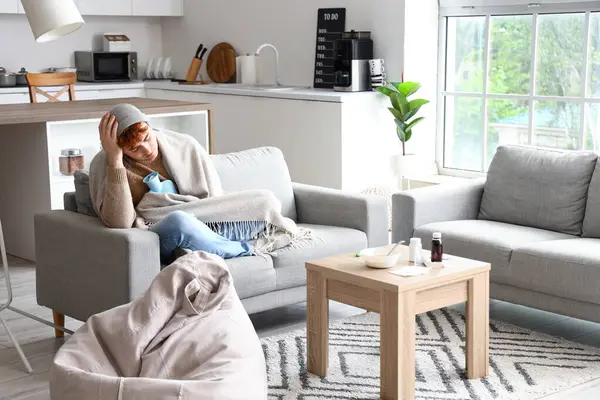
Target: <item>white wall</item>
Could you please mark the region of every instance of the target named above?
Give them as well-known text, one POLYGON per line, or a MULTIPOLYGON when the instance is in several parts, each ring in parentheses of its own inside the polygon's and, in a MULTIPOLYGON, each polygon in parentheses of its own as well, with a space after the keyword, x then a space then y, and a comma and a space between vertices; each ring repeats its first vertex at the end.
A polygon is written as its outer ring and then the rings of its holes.
POLYGON ((0 36, 2 40, 0 47, 0 65, 13 73, 24 67, 31 72, 39 72, 42 68, 74 66, 73 50, 92 50, 94 39, 96 43, 94 47, 102 47, 98 39, 98 35, 104 32, 122 32, 127 34, 132 41, 132 50, 138 52, 140 66, 145 66, 150 57, 161 55, 162 47, 160 19, 148 17, 122 17, 84 16, 86 24, 79 30, 56 41, 47 43, 35 43, 25 15, 0 15, 0 36))
POLYGON ((438 0, 406 1, 406 17, 404 49, 405 63, 404 61, 405 80, 421 82, 422 86, 415 96, 419 98, 430 99, 430 103, 422 107, 418 115, 426 118, 413 129, 413 138, 407 142, 407 152, 413 152, 425 158, 432 164, 435 160, 437 104, 438 56, 439 29, 438 6, 438 0))
MULTIPOLYGON (((288 1, 276 0, 257 0, 251 1, 229 0, 208 1, 184 0, 185 18, 163 19, 163 55, 173 57, 173 65, 180 78, 184 77, 198 44, 202 43, 210 48, 221 41, 230 42, 238 53, 254 52, 260 45, 266 42, 273 44, 279 50, 281 81, 285 84, 312 86, 313 81, 317 15, 318 8, 343 7, 347 8, 346 29, 371 31, 375 46, 375 57, 385 58, 389 73, 388 79, 399 79, 403 68, 404 0, 347 0, 343 1, 319 0, 288 1)), ((264 51, 266 67, 272 65, 274 58, 268 48, 264 51)), ((274 81, 273 71, 263 69, 263 81, 274 81)))

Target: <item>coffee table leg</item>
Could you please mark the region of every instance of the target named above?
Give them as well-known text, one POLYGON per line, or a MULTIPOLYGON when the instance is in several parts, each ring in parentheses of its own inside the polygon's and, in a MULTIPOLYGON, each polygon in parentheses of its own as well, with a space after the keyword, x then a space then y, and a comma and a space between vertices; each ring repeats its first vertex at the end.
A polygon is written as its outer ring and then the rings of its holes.
POLYGON ((380 329, 380 351, 381 357, 380 361, 381 399, 390 400, 413 400, 415 393, 415 336, 416 332, 415 293, 411 292, 402 293, 382 291, 381 296, 380 329))
POLYGON ((307 270, 307 371, 322 377, 327 376, 328 360, 328 303, 326 287, 327 281, 320 273, 307 270))
POLYGON ((468 282, 467 316, 466 327, 467 334, 466 339, 466 357, 467 375, 468 379, 476 379, 485 377, 489 375, 489 272, 485 272, 477 275, 468 282))

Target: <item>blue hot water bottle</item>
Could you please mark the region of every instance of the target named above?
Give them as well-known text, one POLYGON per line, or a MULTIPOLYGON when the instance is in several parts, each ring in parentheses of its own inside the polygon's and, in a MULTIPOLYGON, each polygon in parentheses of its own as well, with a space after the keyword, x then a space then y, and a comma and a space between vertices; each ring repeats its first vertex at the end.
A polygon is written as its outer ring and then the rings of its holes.
POLYGON ((160 181, 158 172, 155 171, 147 175, 142 181, 147 184, 151 192, 160 193, 178 193, 173 182, 170 180, 160 181))

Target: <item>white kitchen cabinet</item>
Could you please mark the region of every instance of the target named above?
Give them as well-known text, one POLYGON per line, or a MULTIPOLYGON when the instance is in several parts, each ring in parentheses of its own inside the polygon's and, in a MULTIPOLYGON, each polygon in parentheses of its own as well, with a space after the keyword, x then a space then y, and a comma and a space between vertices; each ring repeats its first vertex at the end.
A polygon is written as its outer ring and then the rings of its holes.
MULTIPOLYGON (((132 0, 106 0, 102 1, 96 0, 74 0, 79 10, 82 15, 101 15, 124 16, 128 16, 132 15, 132 0)), ((24 10, 20 1, 18 0, 18 12, 23 14, 24 10)))
POLYGON ((18 0, 0 0, 0 13, 5 14, 14 14, 18 12, 18 6, 20 5, 20 1, 18 0))
MULTIPOLYGON (((89 90, 89 87, 86 90, 78 89, 76 85, 75 94, 76 100, 85 100, 104 99, 119 98, 142 97, 146 97, 146 93, 145 89, 140 87, 136 88, 110 89, 95 89, 89 90)), ((28 92, 25 88, 22 93, 3 93, 0 89, 0 104, 10 104, 29 103, 30 101, 28 92)), ((64 93, 60 98, 61 101, 68 101, 68 93, 64 93)), ((39 101, 44 101, 43 96, 38 95, 39 101)), ((54 90, 48 89, 51 94, 54 90)))
POLYGON ((88 100, 101 99, 118 98, 141 97, 145 97, 145 89, 113 89, 109 90, 88 90, 76 91, 76 100, 88 100))
POLYGON ((133 16, 183 16, 183 0, 133 0, 132 4, 133 16))
MULTIPOLYGON (((183 0, 84 0, 75 0, 80 13, 84 16, 88 15, 109 16, 183 16, 183 0)), ((25 14, 20 0, 0 0, 0 14, 11 13, 25 14)))
POLYGON ((0 97, 0 104, 15 104, 28 103, 30 102, 29 95, 28 93, 12 93, 10 94, 1 94, 0 97))
POLYGON ((335 133, 341 132, 341 103, 334 103, 239 96, 147 89, 147 97, 169 100, 178 100, 208 103, 212 105, 215 118, 213 136, 215 153, 219 154, 239 151, 262 146, 274 146, 282 150, 290 171, 292 179, 296 182, 332 187, 341 187, 341 179, 339 168, 334 167, 341 162, 341 149, 339 138, 335 133))
POLYGON ((123 16, 132 15, 132 0, 110 0, 106 1, 90 0, 74 0, 79 10, 82 15, 110 15, 123 16))

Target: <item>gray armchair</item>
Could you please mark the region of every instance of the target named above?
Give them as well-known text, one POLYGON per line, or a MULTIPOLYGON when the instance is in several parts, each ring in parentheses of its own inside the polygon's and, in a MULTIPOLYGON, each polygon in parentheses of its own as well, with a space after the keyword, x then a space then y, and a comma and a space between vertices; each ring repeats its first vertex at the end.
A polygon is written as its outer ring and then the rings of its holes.
MULTIPOLYGON (((291 182, 287 166, 280 150, 266 147, 228 154, 211 156, 226 191, 260 188, 272 190, 281 202, 284 215, 295 220, 298 224, 312 229, 315 238, 295 248, 283 248, 273 257, 244 257, 227 260, 238 294, 249 314, 306 300, 306 283, 305 262, 341 253, 354 252, 366 247, 388 244, 387 220, 388 212, 386 200, 380 197, 347 193, 341 191, 291 182)), ((159 257, 158 238, 154 233, 135 229, 107 229, 92 211, 86 175, 81 173, 76 178, 76 193, 65 194, 65 210, 56 210, 35 215, 35 232, 37 267, 36 281, 38 304, 52 309, 56 312, 82 321, 94 314, 129 302, 145 291, 161 267, 159 257)))

